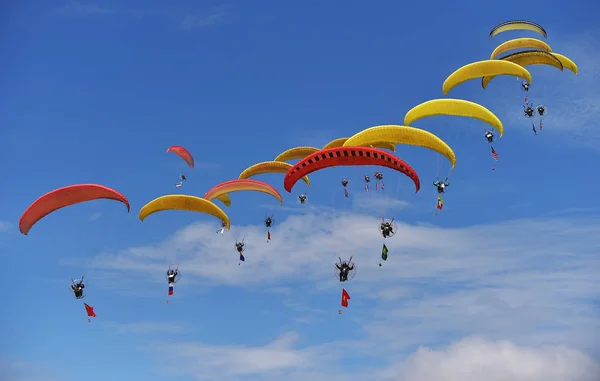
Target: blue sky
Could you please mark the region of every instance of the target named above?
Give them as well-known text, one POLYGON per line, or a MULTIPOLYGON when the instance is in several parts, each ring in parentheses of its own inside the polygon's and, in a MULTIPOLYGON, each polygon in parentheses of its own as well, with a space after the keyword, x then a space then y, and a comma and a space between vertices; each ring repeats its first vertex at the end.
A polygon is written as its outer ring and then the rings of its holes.
POLYGON ((599 29, 592 15, 600 10, 593 1, 573 1, 565 13, 563 1, 506 1, 481 7, 479 2, 344 2, 170 2, 126 0, 100 2, 14 1, 3 4, 1 15, 0 159, 3 183, 0 189, 0 254, 6 272, 18 274, 1 278, 5 294, 0 321, 0 378, 12 381, 195 380, 398 380, 553 380, 592 381, 598 369, 600 211, 596 200, 600 105, 599 29), (481 122, 453 117, 426 118, 414 124, 437 134, 454 148, 458 159, 443 213, 435 217, 435 176, 448 170, 447 164, 425 149, 398 146, 397 154, 418 170, 423 186, 416 196, 408 179, 385 170, 387 194, 363 192, 360 176, 375 169, 334 168, 313 175, 305 209, 294 201, 303 184, 286 194, 279 174, 260 177, 283 192, 284 207, 265 195, 245 193, 232 194, 232 230, 221 237, 213 217, 181 212, 161 213, 139 222, 138 209, 153 198, 172 192, 181 172, 189 177, 181 191, 200 196, 216 183, 236 178, 243 169, 299 145, 319 146, 377 124, 401 124, 406 111, 423 101, 442 97, 441 83, 457 67, 486 58, 500 42, 526 34, 504 33, 489 41, 489 29, 504 20, 530 18, 545 26, 552 50, 570 56, 579 66, 580 74, 534 66, 531 99, 549 107, 542 134, 535 136, 521 113, 522 94, 514 78, 496 78, 484 92, 476 79, 454 89, 449 96, 481 102, 504 121, 505 135, 495 146, 500 156, 494 172, 481 122), (100 183, 124 192, 133 207, 130 214, 117 202, 95 201, 60 210, 35 225, 27 237, 18 233, 18 218, 33 200, 52 189, 76 183, 100 183), (354 256, 358 275, 345 286, 351 295, 350 306, 339 316, 340 285, 332 274, 337 256, 354 256), (381 269, 377 266, 382 240, 376 231, 381 213, 397 219, 399 233, 387 242, 391 256, 381 269), (84 274, 88 280, 87 302, 94 306, 99 317, 88 324, 83 306, 69 294, 69 279, 84 274), (169 264, 179 263, 183 276, 167 306, 164 272, 169 264), (196 168, 188 171, 184 162, 164 150, 173 145, 185 145, 196 158, 196 168), (246 237, 246 262, 240 267, 233 247, 236 237, 246 237), (262 221, 267 213, 276 215, 272 242, 267 245, 262 221), (344 203, 340 178, 351 177, 351 198, 344 203))

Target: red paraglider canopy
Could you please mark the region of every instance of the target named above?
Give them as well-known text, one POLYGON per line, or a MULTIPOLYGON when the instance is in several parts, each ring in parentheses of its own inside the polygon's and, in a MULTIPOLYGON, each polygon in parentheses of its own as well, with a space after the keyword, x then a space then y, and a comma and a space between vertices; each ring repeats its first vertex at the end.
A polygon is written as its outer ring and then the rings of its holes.
POLYGON ((167 153, 171 152, 171 151, 175 153, 179 156, 188 164, 190 168, 194 168, 194 160, 191 154, 188 150, 181 146, 173 146, 167 149, 167 153))
POLYGON ((130 211, 130 206, 129 202, 125 196, 117 191, 108 187, 96 184, 78 184, 60 188, 52 191, 42 196, 32 203, 26 210, 21 217, 19 224, 19 229, 22 234, 27 235, 32 226, 47 215, 61 208, 82 202, 100 199, 109 199, 122 202, 127 206, 128 212, 130 211))
POLYGON ((321 169, 337 166, 364 166, 369 165, 382 166, 390 168, 400 172, 412 179, 418 192, 420 188, 420 181, 418 176, 414 169, 401 159, 385 151, 373 148, 359 147, 337 147, 319 151, 307 156, 287 172, 284 179, 284 188, 291 193, 292 188, 298 180, 304 176, 321 169))

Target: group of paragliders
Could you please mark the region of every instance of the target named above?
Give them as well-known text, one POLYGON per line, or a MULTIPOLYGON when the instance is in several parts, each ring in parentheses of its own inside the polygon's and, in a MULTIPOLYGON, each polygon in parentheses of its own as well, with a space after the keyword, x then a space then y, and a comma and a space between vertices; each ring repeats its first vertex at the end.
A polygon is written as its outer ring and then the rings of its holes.
MULTIPOLYGON (((290 193, 299 180, 310 186, 309 174, 327 168, 349 166, 374 166, 385 167, 403 174, 413 182, 417 193, 420 189, 420 179, 414 168, 394 154, 397 144, 420 146, 443 156, 449 161, 452 170, 456 164, 456 155, 449 145, 431 132, 414 127, 412 123, 424 118, 443 115, 466 117, 477 119, 492 126, 484 131, 485 141, 490 144, 493 159, 498 161, 498 154, 491 144, 504 134, 504 127, 499 118, 487 108, 477 103, 461 99, 439 98, 424 102, 414 107, 405 114, 404 125, 383 125, 367 128, 350 137, 335 139, 321 148, 304 146, 292 148, 283 152, 273 160, 255 164, 242 171, 238 178, 218 184, 206 192, 203 197, 181 194, 164 195, 149 202, 140 209, 139 218, 142 222, 150 215, 163 211, 176 210, 202 213, 214 216, 221 222, 217 234, 223 234, 230 230, 231 223, 227 213, 213 201, 218 200, 228 208, 232 205, 230 194, 241 191, 258 191, 274 197, 282 205, 283 201, 280 192, 269 184, 251 178, 262 174, 273 173, 285 174, 283 184, 286 191, 290 193), (300 160, 293 164, 287 163, 294 160, 300 160)), ((481 78, 484 90, 496 75, 510 75, 520 79, 521 89, 528 93, 531 89, 532 77, 526 66, 538 64, 550 65, 562 70, 566 67, 577 75, 578 69, 575 63, 567 57, 553 52, 548 44, 540 40, 531 38, 518 38, 503 43, 495 49, 489 59, 468 64, 453 72, 443 83, 442 91, 445 96, 455 87, 472 79, 481 78), (499 58, 499 54, 516 49, 526 49, 499 58)), ((77 184, 54 190, 40 197, 27 208, 20 219, 19 228, 22 234, 27 235, 34 224, 46 216, 63 207, 96 199, 108 199, 122 202, 130 212, 130 203, 124 195, 113 189, 97 184, 77 184)), ((491 38, 502 32, 513 30, 529 30, 547 37, 546 32, 541 26, 529 21, 510 21, 494 27, 490 33, 491 38)), ((381 255, 382 262, 388 260, 388 249, 384 241, 397 234, 398 228, 393 217, 382 216, 378 231, 384 240, 381 255)), ((336 278, 341 284, 353 279, 357 270, 352 257, 345 261, 339 256, 334 268, 336 278)), ((540 117, 539 129, 542 130, 541 118, 547 114, 546 106, 540 104, 536 106, 525 97, 524 114, 528 119, 540 117)), ((444 204, 442 197, 450 187, 449 176, 441 180, 438 175, 433 184, 437 194, 437 211, 441 211, 444 204)), ((174 286, 182 276, 179 267, 173 268, 169 267, 166 273, 169 296, 174 294, 174 286)), ((190 168, 194 168, 194 158, 188 150, 181 146, 171 146, 166 153, 173 152, 186 162, 190 168)), ((79 300, 84 298, 85 281, 83 277, 71 281, 71 289, 75 298, 79 300)), ((245 261, 246 239, 236 240, 234 246, 239 258, 238 266, 245 261)), ((384 174, 378 171, 373 174, 376 190, 384 191, 384 174)), ((264 225, 267 230, 267 242, 271 241, 271 229, 275 223, 272 215, 264 218, 264 225)), ((344 176, 341 181, 345 199, 349 197, 350 179, 344 176)), ((298 193, 297 200, 300 205, 307 205, 308 199, 306 192, 298 193)), ((347 308, 350 295, 343 287, 341 305, 347 308)), ((371 180, 370 175, 363 175, 364 190, 369 193, 371 180)), ((182 188, 187 177, 182 173, 174 188, 182 188)), ((92 307, 84 303, 89 318, 96 316, 92 307)))
MULTIPOLYGON (((523 110, 524 116, 528 119, 532 119, 532 130, 536 136, 543 130, 543 118, 547 113, 547 107, 541 104, 537 106, 530 102, 527 96, 524 100, 523 110), (534 119, 537 115, 539 118, 539 133, 536 129, 534 119)), ((525 81, 521 84, 523 91, 529 91, 529 83, 525 81)))

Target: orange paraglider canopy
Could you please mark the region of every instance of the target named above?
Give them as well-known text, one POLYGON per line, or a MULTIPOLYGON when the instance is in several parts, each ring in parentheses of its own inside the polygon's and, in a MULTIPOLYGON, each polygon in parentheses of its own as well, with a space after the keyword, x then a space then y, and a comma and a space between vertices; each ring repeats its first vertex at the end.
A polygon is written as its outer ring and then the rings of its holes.
POLYGON ((190 168, 194 168, 194 159, 189 151, 185 148, 181 146, 173 146, 169 148, 168 148, 166 152, 169 153, 169 152, 173 152, 177 154, 179 156, 188 164, 190 168))
POLYGON ((99 199, 108 199, 123 202, 127 207, 129 213, 130 207, 129 202, 125 196, 117 191, 102 185, 94 184, 78 184, 60 188, 45 194, 32 203, 26 210, 21 217, 19 224, 19 229, 22 234, 27 235, 32 226, 49 214, 64 207, 83 202, 99 199))

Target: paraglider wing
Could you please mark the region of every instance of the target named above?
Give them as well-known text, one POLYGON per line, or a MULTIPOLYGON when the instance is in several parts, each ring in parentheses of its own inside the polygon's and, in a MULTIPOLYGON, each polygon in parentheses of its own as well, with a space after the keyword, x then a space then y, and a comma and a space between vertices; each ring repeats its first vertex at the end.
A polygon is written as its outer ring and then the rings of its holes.
POLYGON ((19 229, 22 234, 27 235, 32 226, 49 214, 64 207, 83 202, 99 199, 108 199, 123 202, 127 207, 128 213, 130 210, 130 206, 129 202, 125 196, 117 191, 102 185, 94 184, 78 184, 60 188, 45 194, 32 203, 25 211, 21 217, 19 224, 19 229))
POLYGON ((222 194, 217 197, 215 197, 225 205, 225 206, 230 207, 231 205, 231 201, 230 197, 226 194, 222 194))
POLYGON ((576 76, 578 73, 578 66, 569 58, 561 54, 557 53, 550 53, 560 61, 564 68, 566 68, 573 72, 576 76))
POLYGON ((504 130, 503 125, 499 118, 487 108, 477 103, 459 99, 436 99, 425 102, 414 107, 405 114, 404 123, 407 126, 420 119, 438 115, 448 115, 474 118, 480 120, 489 124, 497 130, 502 137, 504 130))
POLYGON ((342 147, 345 142, 347 141, 348 137, 344 137, 346 138, 339 138, 332 141, 326 144, 322 149, 323 150, 333 148, 342 147))
POLYGON ((225 223, 226 230, 230 230, 230 220, 225 212, 212 202, 205 199, 193 196, 178 194, 180 195, 166 195, 152 200, 141 208, 139 214, 139 219, 142 221, 150 215, 161 211, 172 210, 190 211, 209 214, 219 219, 225 223))
POLYGON ((179 156, 188 164, 190 168, 194 168, 194 160, 191 154, 188 150, 181 146, 173 146, 169 148, 168 148, 166 152, 169 153, 169 152, 173 152, 177 154, 179 156))
MULTIPOLYGON (((276 161, 270 161, 266 162, 258 163, 247 168, 239 175, 238 179, 247 179, 254 176, 267 173, 287 173, 293 166, 288 163, 276 161)), ((305 176, 301 179, 310 187, 310 182, 309 177, 305 176)))
POLYGON ((374 148, 386 149, 390 150, 394 152, 396 151, 396 143, 394 142, 373 142, 375 143, 369 145, 369 147, 374 148))
POLYGON ((337 166, 357 166, 374 165, 387 167, 400 172, 412 179, 418 192, 420 188, 420 181, 418 176, 414 169, 401 159, 387 152, 378 149, 362 147, 343 146, 319 151, 303 159, 287 172, 284 179, 284 187, 290 194, 294 185, 301 177, 322 169, 337 166))
POLYGON ((535 49, 548 52, 552 51, 551 47, 545 42, 541 40, 532 38, 518 38, 511 40, 507 41, 501 44, 495 48, 490 57, 491 60, 495 59, 499 55, 508 51, 516 49, 535 49))
POLYGON ((527 30, 535 32, 541 34, 545 38, 547 38, 547 33, 544 28, 540 25, 530 21, 522 20, 515 20, 502 23, 496 26, 490 31, 489 36, 490 39, 497 35, 497 34, 511 30, 527 30))
POLYGON ((506 75, 510 75, 522 78, 531 83, 532 79, 531 74, 522 66, 515 63, 503 60, 486 60, 482 61, 479 61, 468 64, 458 69, 447 77, 442 86, 442 90, 445 96, 453 88, 469 80, 487 76, 506 75))
POLYGON ((204 195, 204 199, 209 200, 209 201, 223 194, 241 191, 256 191, 268 194, 278 199, 281 205, 282 203, 282 198, 279 192, 273 187, 265 182, 248 179, 238 179, 221 183, 211 189, 204 195))
POLYGON ((292 160, 301 159, 315 152, 319 151, 319 149, 314 147, 304 146, 292 148, 283 152, 276 157, 274 161, 286 162, 292 160))
POLYGON ((393 125, 385 125, 381 126, 377 126, 366 129, 356 134, 350 138, 344 143, 344 147, 349 146, 364 146, 376 141, 392 141, 398 144, 403 144, 419 146, 427 148, 437 152, 443 155, 452 163, 453 168, 456 163, 456 157, 451 147, 438 137, 428 131, 412 127, 393 125))
MULTIPOLYGON (((514 63, 522 67, 530 65, 539 64, 554 66, 555 67, 562 71, 563 69, 563 65, 559 59, 550 53, 537 50, 528 50, 510 54, 500 58, 493 62, 498 62, 502 61, 514 63)), ((497 75, 490 74, 482 78, 482 86, 485 90, 489 82, 497 75)))
MULTIPOLYGON (((368 145, 369 147, 374 148, 388 149, 394 152, 396 151, 396 144, 393 142, 387 142, 384 141, 380 142, 375 142, 371 144, 368 145)), ((342 147, 344 144, 349 138, 339 138, 332 141, 325 145, 322 149, 327 149, 331 148, 342 147)))

